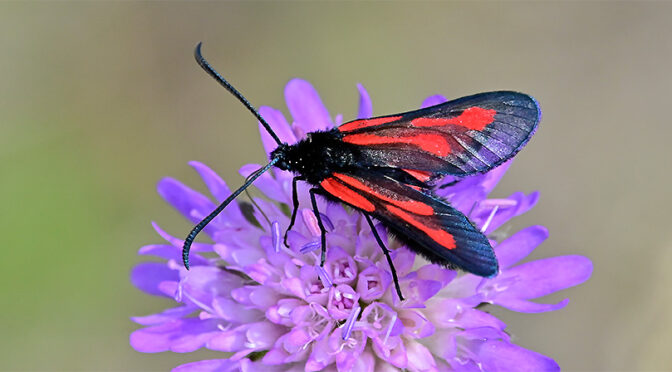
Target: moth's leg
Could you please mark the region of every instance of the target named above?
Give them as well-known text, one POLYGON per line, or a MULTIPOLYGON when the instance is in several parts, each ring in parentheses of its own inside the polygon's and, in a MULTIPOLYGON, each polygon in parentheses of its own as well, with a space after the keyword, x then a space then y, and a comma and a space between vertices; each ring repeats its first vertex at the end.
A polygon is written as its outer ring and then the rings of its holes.
POLYGON ((326 230, 323 225, 320 214, 318 209, 316 200, 315 195, 320 189, 314 188, 309 191, 311 199, 313 210, 319 226, 321 233, 321 260, 320 266, 324 266, 326 259, 326 230))
POLYGON ((400 300, 403 301, 404 299, 400 287, 395 267, 389 254, 389 250, 385 247, 369 215, 365 213, 363 213, 366 219, 377 242, 383 251, 386 257, 391 270, 396 290, 400 300))
POLYGON ((284 235, 284 239, 283 241, 285 246, 289 248, 287 241, 287 237, 288 233, 292 228, 294 226, 299 205, 298 197, 297 192, 297 182, 304 180, 302 177, 298 176, 293 178, 292 185, 292 192, 293 210, 291 216, 290 223, 284 235))

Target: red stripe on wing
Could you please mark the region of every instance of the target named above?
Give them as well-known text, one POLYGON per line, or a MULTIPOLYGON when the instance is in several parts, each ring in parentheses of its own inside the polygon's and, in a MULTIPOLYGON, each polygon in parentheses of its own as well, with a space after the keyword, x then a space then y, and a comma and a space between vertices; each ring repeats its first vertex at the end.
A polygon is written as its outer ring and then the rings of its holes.
POLYGON ((411 125, 418 127, 437 127, 447 125, 457 125, 465 127, 469 129, 478 130, 483 130, 486 126, 494 121, 494 117, 497 111, 492 109, 485 109, 478 107, 470 107, 462 112, 460 115, 452 118, 432 118, 420 117, 412 120, 411 125))
POLYGON ((327 178, 320 183, 320 186, 329 193, 347 203, 368 212, 372 212, 375 210, 375 206, 371 202, 361 195, 344 185, 334 178, 327 178))
POLYGON ((391 117, 385 117, 370 119, 362 119, 349 122, 342 125, 338 127, 339 131, 344 132, 353 131, 359 129, 377 125, 383 124, 397 120, 401 118, 401 116, 395 116, 391 117))
POLYGON ((415 145, 423 150, 438 156, 444 157, 450 154, 450 146, 444 136, 439 134, 428 134, 416 134, 411 136, 399 137, 392 137, 380 136, 372 134, 358 134, 346 135, 343 139, 344 142, 360 145, 393 144, 399 144, 399 143, 415 145))
POLYGON ((431 177, 432 173, 427 171, 423 171, 408 169, 403 169, 404 171, 408 173, 415 178, 422 182, 428 181, 431 177))
POLYGON ((352 177, 338 173, 334 173, 333 176, 350 186, 358 190, 361 190, 386 202, 397 206, 410 212, 420 215, 425 215, 429 216, 434 214, 434 210, 431 206, 419 201, 413 200, 401 200, 392 198, 380 192, 375 190, 362 182, 352 177))
POLYGON ((425 233, 433 240, 445 248, 449 250, 456 248, 456 244, 453 235, 439 228, 433 228, 428 226, 417 220, 411 215, 402 210, 388 204, 386 207, 388 211, 402 220, 417 228, 425 233))

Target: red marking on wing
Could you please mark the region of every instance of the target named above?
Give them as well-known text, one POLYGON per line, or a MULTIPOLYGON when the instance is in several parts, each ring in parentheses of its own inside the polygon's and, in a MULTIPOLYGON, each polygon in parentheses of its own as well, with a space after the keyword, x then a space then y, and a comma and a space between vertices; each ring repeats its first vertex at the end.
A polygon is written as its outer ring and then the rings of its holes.
POLYGON ((432 172, 407 169, 403 169, 404 171, 408 173, 415 178, 422 182, 424 182, 430 179, 432 174, 432 172))
POLYGON ((362 119, 353 121, 342 125, 338 127, 339 131, 344 132, 351 131, 372 126, 383 124, 397 120, 401 118, 401 116, 395 116, 393 117, 386 117, 370 119, 362 119))
POLYGON ((450 146, 444 136, 437 134, 416 134, 411 136, 399 137, 392 137, 380 136, 372 134, 354 134, 350 135, 346 135, 343 139, 344 142, 361 145, 390 144, 397 144, 401 143, 415 145, 423 150, 441 157, 447 156, 450 152, 450 146))
POLYGON ((427 118, 423 117, 417 118, 411 121, 411 124, 416 127, 434 127, 447 125, 451 124, 465 127, 469 129, 478 130, 482 130, 489 124, 493 122, 496 110, 490 109, 485 109, 478 107, 471 107, 463 111, 461 115, 451 118, 427 118))
POLYGON ((341 183, 337 180, 333 178, 328 178, 319 183, 327 192, 349 204, 368 212, 372 212, 375 210, 375 206, 367 199, 341 183))
POLYGON ((445 248, 450 250, 455 248, 456 244, 453 235, 443 230, 430 227, 417 220, 411 215, 395 207, 388 205, 387 208, 391 213, 427 234, 430 238, 439 243, 445 248))
POLYGON ((361 190, 389 203, 397 206, 410 212, 420 215, 433 215, 434 211, 432 207, 424 203, 414 200, 400 200, 391 198, 375 190, 358 180, 344 174, 334 173, 333 176, 356 189, 361 190))

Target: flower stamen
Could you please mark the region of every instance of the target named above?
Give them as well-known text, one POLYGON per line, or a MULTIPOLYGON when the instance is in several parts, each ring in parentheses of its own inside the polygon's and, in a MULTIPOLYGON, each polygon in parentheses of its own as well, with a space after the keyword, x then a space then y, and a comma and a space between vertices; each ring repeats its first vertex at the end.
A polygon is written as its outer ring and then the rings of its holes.
POLYGON ((517 205, 518 204, 516 200, 506 199, 486 199, 477 204, 480 204, 478 205, 485 208, 497 206, 504 208, 512 207, 517 205))
POLYGON ((394 314, 393 312, 392 318, 390 322, 387 330, 385 335, 383 339, 383 344, 386 344, 388 339, 397 320, 397 316, 396 311, 394 314))
POLYGON ((320 213, 320 216, 324 226, 325 226, 326 229, 333 231, 334 229, 334 225, 331 220, 328 216, 322 213, 320 213))
POLYGON ((493 219, 495 215, 499 208, 499 205, 495 205, 495 206, 491 212, 487 219, 483 225, 481 229, 481 232, 485 232, 489 226, 493 219))
POLYGON ((321 231, 316 217, 313 211, 309 209, 302 209, 302 217, 306 226, 311 234, 316 237, 321 236, 321 231))
POLYGON ((280 249, 280 245, 281 241, 280 236, 280 227, 278 221, 273 221, 271 224, 271 230, 272 242, 275 253, 279 253, 280 249))
POLYGON ((356 320, 358 316, 361 311, 361 307, 358 305, 354 308, 353 308, 344 325, 342 331, 342 340, 347 340, 350 336, 356 320))
POLYGON ((303 254, 306 254, 320 248, 321 244, 319 241, 312 241, 302 246, 299 251, 303 254))
POLYGON ((333 286, 333 282, 329 275, 324 268, 318 265, 316 266, 315 267, 316 271, 322 283, 325 288, 329 288, 333 286))

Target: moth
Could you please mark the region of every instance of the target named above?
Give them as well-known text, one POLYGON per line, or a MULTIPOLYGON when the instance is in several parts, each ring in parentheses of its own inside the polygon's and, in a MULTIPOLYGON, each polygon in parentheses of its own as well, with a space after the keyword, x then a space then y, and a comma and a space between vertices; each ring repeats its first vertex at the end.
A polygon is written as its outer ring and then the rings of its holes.
POLYGON ((410 112, 351 121, 329 130, 308 133, 304 139, 293 145, 283 143, 264 119, 245 97, 215 70, 202 55, 200 42, 195 49, 195 57, 200 66, 239 100, 253 113, 278 146, 271 154, 270 162, 249 176, 246 182, 192 229, 184 242, 183 259, 185 267, 189 269, 189 249, 198 233, 231 202, 261 175, 273 166, 294 173, 292 197, 293 208, 284 241, 287 246, 287 233, 295 223, 298 209, 297 182, 305 182, 312 186, 309 192, 313 210, 321 233, 321 266, 326 262, 326 232, 319 213, 316 196, 321 195, 332 201, 344 203, 363 214, 388 261, 399 298, 403 299, 396 272, 388 251, 374 226, 373 219, 378 220, 412 250, 434 263, 463 270, 484 277, 492 277, 498 274, 498 262, 488 238, 462 213, 432 194, 432 182, 446 175, 460 178, 489 171, 511 158, 524 147, 536 130, 541 114, 539 103, 529 95, 511 91, 499 91, 476 94, 410 112))

